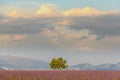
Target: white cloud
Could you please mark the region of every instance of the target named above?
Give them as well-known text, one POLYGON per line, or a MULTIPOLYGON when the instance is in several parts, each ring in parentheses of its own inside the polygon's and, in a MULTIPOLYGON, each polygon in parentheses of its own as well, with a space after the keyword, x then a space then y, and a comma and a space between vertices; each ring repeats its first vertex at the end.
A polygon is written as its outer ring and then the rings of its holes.
POLYGON ((15 34, 1 34, 0 37, 0 45, 7 45, 5 46, 10 45, 19 45, 24 44, 24 39, 25 41, 26 37, 25 35, 15 34))
MULTIPOLYGON (((53 4, 42 4, 44 5, 39 5, 41 6, 37 9, 32 11, 29 11, 34 14, 30 14, 29 12, 26 12, 30 10, 28 9, 29 10, 21 9, 20 9, 12 7, 9 9, 9 6, 8 8, 6 6, 4 9, 6 10, 6 8, 7 8, 7 10, 5 13, 7 16, 15 18, 24 17, 24 18, 28 17, 26 18, 31 17, 37 17, 35 16, 39 17, 37 16, 42 17, 59 17, 74 16, 95 16, 106 15, 115 14, 119 14, 119 12, 117 11, 100 11, 94 8, 87 6, 89 7, 81 8, 73 8, 66 10, 59 9, 53 4)), ((36 4, 36 2, 33 2, 33 4, 36 4)), ((2 9, 0 9, 0 10, 4 10, 2 9)))
POLYGON ((91 7, 86 7, 82 9, 78 8, 74 8, 64 11, 63 14, 65 16, 97 16, 102 15, 115 14, 119 12, 114 11, 106 12, 97 10, 91 7))
POLYGON ((2 16, 0 14, 0 45, 21 45, 23 46, 27 44, 31 46, 31 45, 38 46, 38 47, 41 45, 46 47, 47 46, 53 46, 59 48, 65 49, 68 48, 72 50, 89 51, 96 50, 115 49, 119 48, 120 44, 119 43, 120 29, 119 24, 120 16, 115 14, 117 13, 115 12, 106 12, 100 11, 90 7, 85 8, 81 9, 79 8, 75 8, 68 10, 67 10, 60 12, 55 6, 46 4, 45 5, 41 5, 40 8, 35 11, 33 15, 28 18, 25 17, 25 13, 22 12, 18 10, 12 10, 6 15, 10 17, 2 16), (105 15, 103 16, 98 16, 100 15, 105 15), (24 17, 25 18, 20 18, 20 17, 24 17), (113 15, 108 15, 111 14, 113 15), (97 16, 92 16, 95 15, 97 16), (26 34, 28 35, 23 35, 26 34))
POLYGON ((91 51, 92 49, 93 48, 89 46, 89 42, 94 42, 97 37, 97 35, 92 34, 91 35, 89 30, 84 30, 86 29, 81 30, 77 31, 79 30, 74 30, 67 28, 69 27, 64 27, 60 26, 62 27, 58 26, 60 27, 55 27, 54 30, 51 30, 47 29, 44 31, 42 33, 43 36, 48 38, 50 42, 54 45, 58 45, 56 46, 59 47, 66 49, 65 48, 73 49, 74 50, 91 51), (83 38, 85 37, 85 39, 81 39, 83 38))
POLYGON ((58 16, 60 14, 56 9, 54 5, 50 4, 44 4, 42 5, 41 5, 39 9, 36 10, 35 14, 39 16, 46 17, 51 17, 58 16))

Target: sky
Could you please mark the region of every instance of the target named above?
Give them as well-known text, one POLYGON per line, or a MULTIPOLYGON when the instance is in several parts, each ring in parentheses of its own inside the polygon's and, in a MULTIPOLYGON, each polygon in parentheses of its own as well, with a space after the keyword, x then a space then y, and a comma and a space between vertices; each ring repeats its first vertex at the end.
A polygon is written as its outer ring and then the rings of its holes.
POLYGON ((42 60, 49 61, 53 58, 56 57, 62 57, 66 59, 67 60, 69 65, 72 65, 82 63, 90 63, 95 65, 109 63, 116 63, 120 62, 120 24, 120 0, 66 0, 58 0, 60 1, 54 0, 1 0, 0 3, 0 55, 22 56, 42 60))

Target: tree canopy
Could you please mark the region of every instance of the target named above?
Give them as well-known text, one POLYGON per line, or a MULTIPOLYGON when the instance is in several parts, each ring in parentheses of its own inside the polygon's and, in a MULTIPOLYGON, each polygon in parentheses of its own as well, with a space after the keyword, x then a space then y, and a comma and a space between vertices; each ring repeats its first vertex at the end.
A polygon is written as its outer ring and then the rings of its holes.
POLYGON ((66 69, 68 67, 67 62, 66 60, 61 57, 57 58, 53 58, 50 63, 50 67, 53 69, 59 69, 57 70, 66 69))

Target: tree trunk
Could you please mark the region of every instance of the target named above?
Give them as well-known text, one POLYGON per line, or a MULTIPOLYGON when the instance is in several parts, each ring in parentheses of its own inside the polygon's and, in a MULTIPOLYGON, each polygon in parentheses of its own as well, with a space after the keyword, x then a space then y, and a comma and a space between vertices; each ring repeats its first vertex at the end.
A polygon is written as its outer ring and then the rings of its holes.
POLYGON ((61 67, 57 70, 60 70, 61 72, 61 67))

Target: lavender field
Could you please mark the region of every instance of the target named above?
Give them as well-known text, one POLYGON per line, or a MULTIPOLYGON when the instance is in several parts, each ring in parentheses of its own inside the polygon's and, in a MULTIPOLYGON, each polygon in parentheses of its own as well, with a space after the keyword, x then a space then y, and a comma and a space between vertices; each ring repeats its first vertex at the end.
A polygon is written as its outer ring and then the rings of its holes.
POLYGON ((46 71, 42 70, 44 71, 0 71, 0 80, 120 80, 120 71, 82 71, 78 70, 62 71, 46 71))

